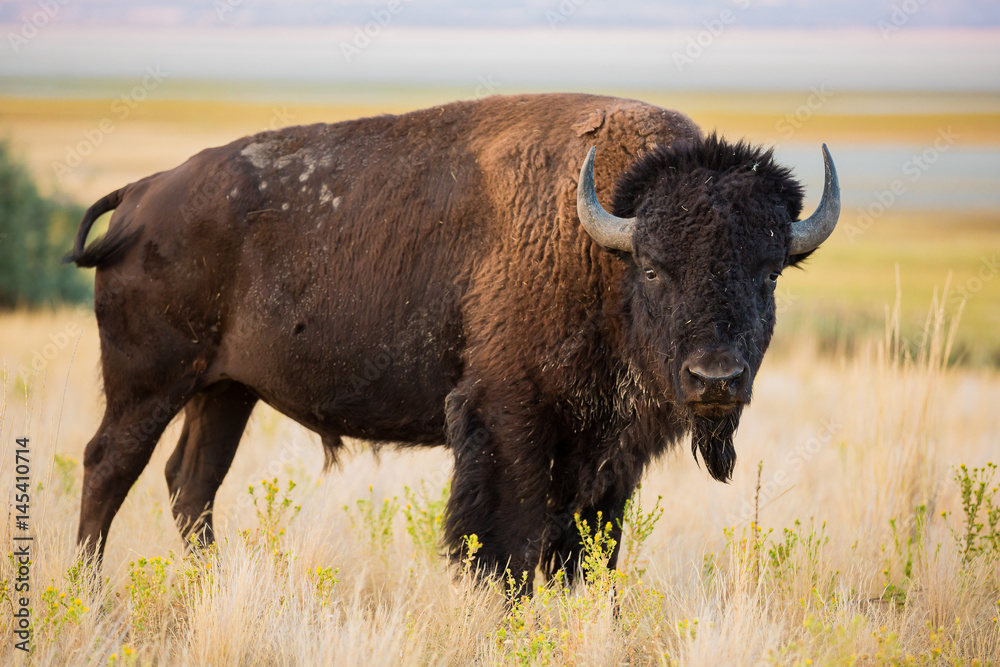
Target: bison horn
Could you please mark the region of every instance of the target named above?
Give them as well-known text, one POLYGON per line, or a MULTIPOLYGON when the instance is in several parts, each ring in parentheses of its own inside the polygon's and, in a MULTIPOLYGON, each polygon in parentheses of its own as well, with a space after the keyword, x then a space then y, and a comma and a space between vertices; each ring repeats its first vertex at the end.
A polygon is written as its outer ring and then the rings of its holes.
POLYGON ((812 251, 831 235, 838 221, 840 210, 840 189, 836 169, 825 143, 822 147, 825 169, 825 180, 824 189, 818 206, 814 213, 806 219, 792 224, 791 254, 796 255, 812 251))
POLYGON ((577 212, 581 223, 592 238, 602 247, 630 252, 634 251, 633 238, 636 218, 619 218, 607 212, 598 200, 595 187, 593 169, 596 147, 591 147, 580 171, 577 193, 577 212))

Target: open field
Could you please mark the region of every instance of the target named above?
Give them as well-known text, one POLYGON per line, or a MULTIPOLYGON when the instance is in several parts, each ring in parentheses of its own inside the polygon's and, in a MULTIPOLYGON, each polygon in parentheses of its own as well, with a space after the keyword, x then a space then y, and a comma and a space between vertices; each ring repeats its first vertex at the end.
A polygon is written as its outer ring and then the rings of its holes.
MULTIPOLYGON (((996 476, 984 494, 993 501, 992 519, 979 507, 980 533, 968 536, 966 520, 975 497, 963 500, 954 467, 982 468, 1000 452, 1000 374, 988 369, 942 370, 940 360, 948 325, 933 326, 925 358, 905 363, 877 339, 859 346, 851 356, 822 354, 802 342, 765 361, 737 438, 740 461, 731 485, 716 484, 692 461, 684 445, 650 470, 643 484, 641 519, 659 502, 664 511, 651 533, 639 523, 630 524, 621 576, 592 566, 592 583, 567 592, 554 585, 507 613, 498 592, 476 589, 435 555, 441 496, 451 463, 441 450, 386 451, 379 461, 363 448, 328 476, 318 473, 323 455, 317 438, 268 409, 258 408, 217 500, 220 546, 202 558, 182 558, 182 543, 172 524, 163 470, 180 428, 172 423, 112 527, 101 587, 84 587, 73 560, 83 449, 101 417, 97 334, 92 315, 82 309, 0 316, 0 346, 6 368, 0 426, 3 489, 13 495, 15 438, 30 437, 33 645, 29 664, 580 664, 785 665, 996 664, 1000 657, 1000 533, 996 476), (23 373, 36 352, 42 356, 33 381, 23 373), (616 620, 609 590, 617 588, 620 607, 616 620)), ((21 664, 11 627, 13 560, 1 560, 0 663, 21 664)), ((4 523, 4 544, 13 545, 14 524, 4 523)))

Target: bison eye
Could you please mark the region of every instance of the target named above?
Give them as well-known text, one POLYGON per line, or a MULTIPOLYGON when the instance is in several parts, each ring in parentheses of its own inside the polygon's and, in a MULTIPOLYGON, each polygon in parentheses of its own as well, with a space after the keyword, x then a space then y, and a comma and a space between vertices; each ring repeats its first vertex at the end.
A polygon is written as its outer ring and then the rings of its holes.
POLYGON ((648 268, 646 269, 645 270, 645 275, 648 280, 654 280, 658 277, 656 273, 653 269, 648 268))
POLYGON ((767 276, 767 280, 769 284, 774 285, 780 275, 780 271, 773 271, 767 276))

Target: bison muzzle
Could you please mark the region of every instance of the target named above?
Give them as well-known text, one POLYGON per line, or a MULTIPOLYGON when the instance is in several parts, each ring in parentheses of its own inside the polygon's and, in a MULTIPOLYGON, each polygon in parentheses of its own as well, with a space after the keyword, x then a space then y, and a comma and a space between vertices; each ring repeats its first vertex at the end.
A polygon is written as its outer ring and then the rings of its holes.
POLYGON ((775 285, 782 270, 799 263, 832 233, 840 210, 836 173, 825 145, 826 184, 818 209, 801 221, 802 188, 766 149, 703 134, 685 115, 632 100, 585 95, 494 96, 405 114, 263 132, 195 155, 177 168, 139 180, 99 200, 85 213, 70 260, 96 269, 95 299, 106 401, 104 419, 85 452, 79 539, 89 556, 99 558, 114 515, 146 464, 167 423, 183 410, 183 431, 165 470, 175 518, 185 536, 212 541, 212 506, 256 401, 264 401, 321 436, 328 462, 334 462, 345 437, 400 444, 449 446, 454 456, 453 484, 446 511, 446 550, 460 558, 464 535, 476 534, 483 546, 476 556, 481 572, 525 572, 529 590, 536 567, 576 576, 581 545, 572 517, 611 521, 617 542, 623 510, 648 463, 687 435, 714 479, 728 480, 736 460, 733 438, 775 324, 775 285), (84 248, 94 219, 114 208, 107 235, 84 248))

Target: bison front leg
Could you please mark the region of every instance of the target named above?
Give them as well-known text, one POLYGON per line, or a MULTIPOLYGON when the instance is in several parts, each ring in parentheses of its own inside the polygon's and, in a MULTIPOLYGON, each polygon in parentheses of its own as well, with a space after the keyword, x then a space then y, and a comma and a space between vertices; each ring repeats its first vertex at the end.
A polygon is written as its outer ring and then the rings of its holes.
MULTIPOLYGON (((635 487, 633 482, 614 483, 595 501, 581 503, 578 496, 555 507, 545 534, 541 563, 545 575, 550 578, 560 570, 564 570, 566 585, 572 585, 584 574, 581 570, 583 547, 580 531, 584 521, 592 536, 598 530, 607 530, 607 536, 615 541, 608 558, 607 567, 612 570, 616 567, 622 538, 622 528, 625 506, 635 487), (581 522, 578 528, 577 516, 581 522)), ((553 469, 554 484, 559 484, 561 471, 553 469)))
POLYGON ((549 443, 543 423, 524 415, 517 416, 500 409, 474 409, 467 397, 456 390, 448 398, 448 439, 455 456, 453 479, 446 515, 445 533, 446 545, 453 560, 467 557, 465 537, 475 535, 482 546, 474 556, 479 576, 502 576, 515 582, 511 595, 530 595, 539 558, 549 483, 549 443))

